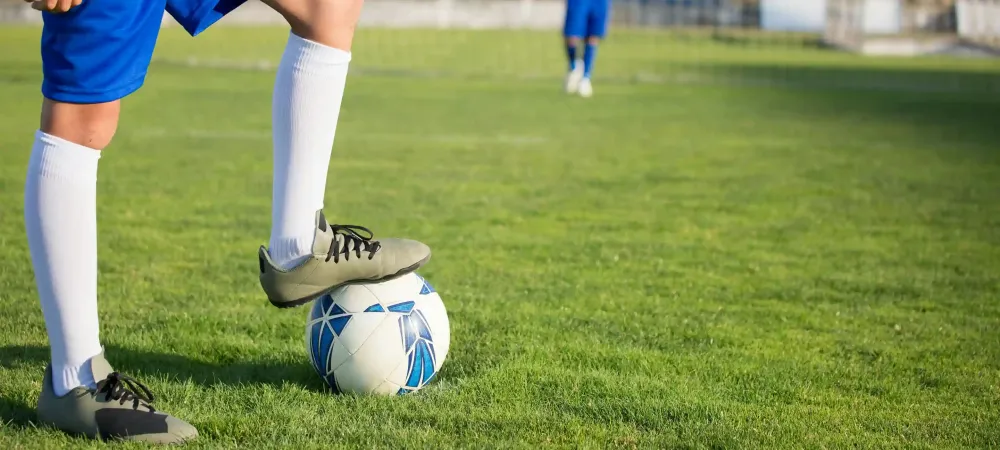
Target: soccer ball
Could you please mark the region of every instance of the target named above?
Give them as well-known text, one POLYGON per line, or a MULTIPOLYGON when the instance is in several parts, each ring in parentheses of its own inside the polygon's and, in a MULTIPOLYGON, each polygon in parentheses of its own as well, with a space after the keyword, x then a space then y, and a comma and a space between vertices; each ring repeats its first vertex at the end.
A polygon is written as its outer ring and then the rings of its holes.
POLYGON ((313 366, 334 392, 362 394, 402 395, 419 390, 432 380, 441 367, 449 350, 450 332, 447 314, 441 298, 425 279, 414 273, 384 282, 343 286, 315 300, 306 325, 306 347, 313 366))

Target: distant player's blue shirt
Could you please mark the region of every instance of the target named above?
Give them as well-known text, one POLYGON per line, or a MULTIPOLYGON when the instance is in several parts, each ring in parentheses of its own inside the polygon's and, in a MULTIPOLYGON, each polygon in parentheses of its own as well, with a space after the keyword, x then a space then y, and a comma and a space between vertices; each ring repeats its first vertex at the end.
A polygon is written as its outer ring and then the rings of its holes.
POLYGON ((603 38, 606 34, 610 10, 610 0, 567 0, 567 4, 564 31, 564 36, 583 38, 592 37, 603 38))
POLYGON ((173 17, 193 36, 201 32, 247 0, 84 0, 82 4, 63 14, 43 13, 44 26, 40 43, 44 77, 42 91, 47 98, 63 102, 88 104, 113 101, 124 97, 138 89, 143 84, 165 10, 173 17))

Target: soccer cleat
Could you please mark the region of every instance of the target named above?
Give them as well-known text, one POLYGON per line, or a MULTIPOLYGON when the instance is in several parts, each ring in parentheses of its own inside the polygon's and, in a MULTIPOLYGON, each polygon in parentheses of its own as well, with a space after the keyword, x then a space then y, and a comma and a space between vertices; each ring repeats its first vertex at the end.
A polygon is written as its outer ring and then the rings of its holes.
POLYGON ((260 269, 260 282, 270 301, 275 307, 284 308, 303 305, 336 288, 347 284, 385 281, 414 271, 430 260, 431 250, 424 244, 416 241, 403 239, 391 239, 373 240, 373 233, 366 228, 354 225, 341 225, 329 224, 320 210, 316 215, 316 228, 313 245, 313 255, 294 268, 283 270, 272 261, 266 248, 261 247, 259 251, 260 269))
POLYGON ((68 433, 84 435, 93 438, 130 440, 161 444, 174 444, 189 441, 197 437, 197 431, 193 426, 179 419, 154 409, 151 405, 154 397, 145 386, 131 378, 114 371, 104 357, 103 353, 91 359, 91 369, 94 379, 99 381, 94 389, 79 386, 60 398, 56 396, 52 386, 52 367, 46 367, 41 395, 38 401, 38 419, 40 423, 50 425, 68 433))
POLYGON ((579 82, 578 93, 582 98, 590 98, 593 94, 593 90, 590 78, 584 78, 579 82))
POLYGON ((581 79, 583 78, 583 63, 579 61, 576 65, 576 69, 572 70, 567 74, 564 86, 566 94, 573 94, 577 93, 581 79))

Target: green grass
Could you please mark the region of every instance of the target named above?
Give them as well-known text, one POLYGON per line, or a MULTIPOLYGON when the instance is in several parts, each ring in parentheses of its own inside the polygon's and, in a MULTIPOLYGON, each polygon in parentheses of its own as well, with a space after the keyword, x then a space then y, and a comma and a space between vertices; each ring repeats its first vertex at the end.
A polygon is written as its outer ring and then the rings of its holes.
MULTIPOLYGON (((126 100, 118 136, 101 161, 99 194, 102 339, 114 364, 152 387, 161 408, 193 422, 203 434, 190 448, 473 448, 856 447, 979 448, 1000 446, 1000 63, 995 60, 867 59, 801 46, 750 46, 647 32, 618 32, 599 56, 595 98, 585 101, 560 95, 561 53, 552 33, 362 30, 338 132, 326 210, 339 221, 369 225, 380 234, 416 237, 433 246, 436 258, 421 272, 435 284, 450 310, 452 350, 436 383, 416 395, 397 398, 357 398, 329 395, 307 363, 302 336, 306 310, 277 311, 268 305, 257 284, 255 250, 268 237, 270 190, 269 104, 273 65, 283 45, 284 30, 229 28, 191 40, 175 29, 165 32, 145 88, 126 100)), ((48 352, 22 225, 22 185, 39 104, 38 29, 0 28, 0 252, 0 448, 104 447, 35 425, 33 408, 48 352)))

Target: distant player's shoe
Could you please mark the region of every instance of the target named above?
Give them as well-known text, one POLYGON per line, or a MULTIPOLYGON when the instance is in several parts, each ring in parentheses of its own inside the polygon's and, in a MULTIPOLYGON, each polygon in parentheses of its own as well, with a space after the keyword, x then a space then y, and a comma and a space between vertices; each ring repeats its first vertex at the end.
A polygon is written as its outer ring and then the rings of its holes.
POLYGON ((578 62, 575 70, 572 70, 567 74, 564 85, 565 92, 568 94, 576 94, 578 91, 580 83, 583 77, 583 62, 578 62))
POLYGON ((426 263, 431 257, 431 250, 424 244, 413 240, 397 239, 387 239, 373 240, 373 233, 366 228, 358 226, 328 224, 320 210, 316 215, 316 229, 314 237, 312 256, 294 268, 283 270, 271 260, 270 255, 264 247, 259 249, 260 269, 260 282, 271 303, 280 308, 299 306, 307 303, 333 289, 346 284, 372 282, 388 280, 414 271, 426 263))
POLYGON ((91 359, 91 369, 94 379, 98 380, 96 389, 78 387, 61 397, 57 397, 53 389, 51 367, 46 368, 42 390, 38 403, 38 419, 40 423, 49 425, 72 434, 83 435, 93 438, 130 440, 161 444, 176 444, 194 439, 197 435, 196 429, 186 422, 154 409, 150 404, 154 397, 144 385, 113 370, 102 354, 91 359))
POLYGON ((583 78, 580 82, 578 88, 578 93, 581 97, 586 98, 590 98, 593 94, 593 90, 590 78, 583 78))

